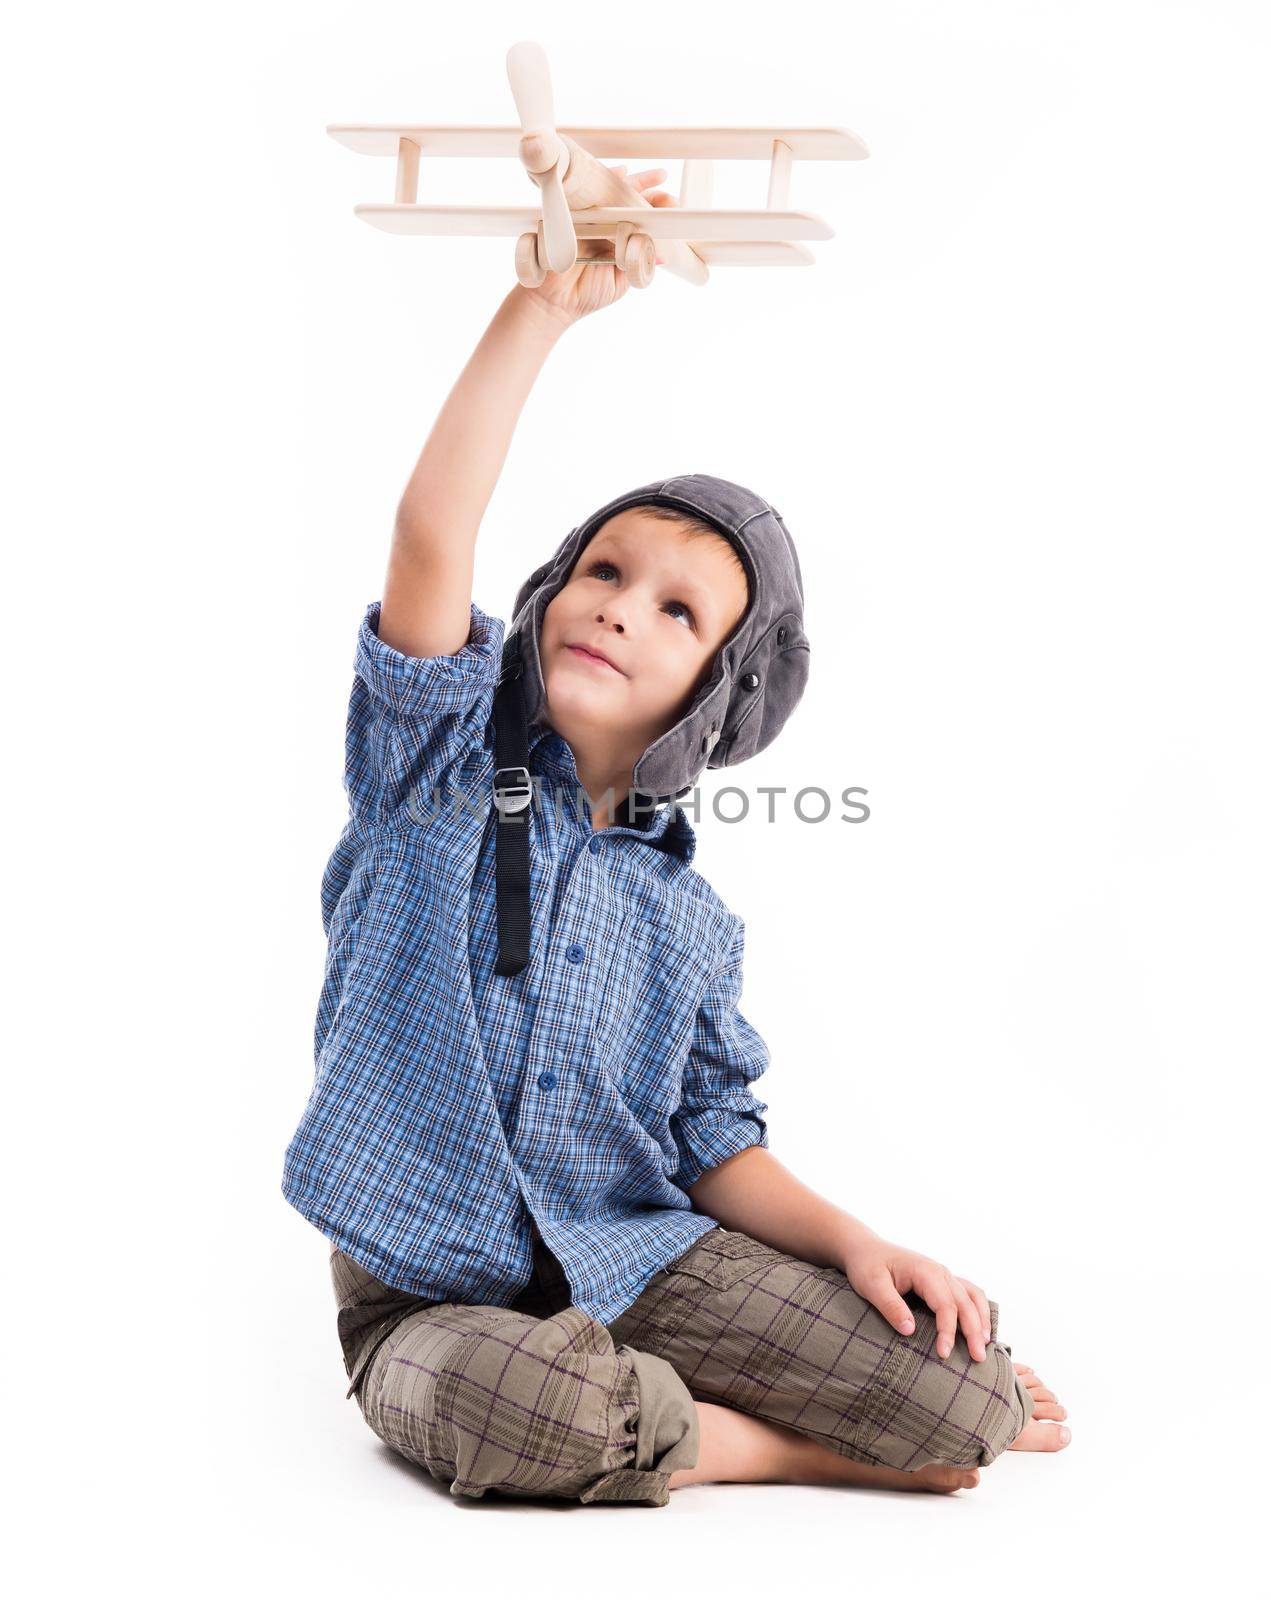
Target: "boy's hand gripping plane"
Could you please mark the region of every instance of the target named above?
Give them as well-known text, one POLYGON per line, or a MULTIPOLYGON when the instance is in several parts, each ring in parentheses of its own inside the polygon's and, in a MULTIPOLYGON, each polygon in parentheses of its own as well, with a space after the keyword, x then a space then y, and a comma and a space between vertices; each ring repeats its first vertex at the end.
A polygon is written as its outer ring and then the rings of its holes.
POLYGON ((869 151, 855 134, 840 128, 704 127, 556 127, 548 60, 539 44, 523 40, 508 51, 507 70, 521 126, 329 124, 329 134, 360 153, 396 156, 396 188, 394 204, 357 204, 355 214, 385 231, 413 234, 516 237, 516 277, 525 287, 537 288, 549 272, 566 272, 578 262, 613 264, 626 273, 633 287, 647 287, 655 270, 655 247, 668 271, 698 286, 707 282, 711 263, 810 265, 814 257, 798 240, 830 239, 834 231, 814 212, 788 210, 791 167, 795 159, 844 160, 867 158, 869 151), (417 202, 420 153, 430 156, 518 156, 540 193, 540 208, 422 205, 417 202), (766 208, 751 210, 711 208, 713 158, 770 161, 766 208), (682 158, 680 205, 655 208, 603 159, 682 158), (578 256, 579 239, 612 239, 613 257, 578 256))

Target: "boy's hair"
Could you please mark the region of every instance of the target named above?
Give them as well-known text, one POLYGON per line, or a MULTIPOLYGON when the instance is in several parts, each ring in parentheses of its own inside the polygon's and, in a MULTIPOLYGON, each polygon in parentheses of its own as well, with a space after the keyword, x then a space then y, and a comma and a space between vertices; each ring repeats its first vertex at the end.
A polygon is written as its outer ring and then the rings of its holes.
POLYGON ((748 596, 750 589, 749 577, 744 564, 731 540, 710 523, 689 513, 670 506, 642 505, 637 508, 643 515, 676 525, 689 539, 709 535, 725 544, 733 564, 745 579, 748 596))

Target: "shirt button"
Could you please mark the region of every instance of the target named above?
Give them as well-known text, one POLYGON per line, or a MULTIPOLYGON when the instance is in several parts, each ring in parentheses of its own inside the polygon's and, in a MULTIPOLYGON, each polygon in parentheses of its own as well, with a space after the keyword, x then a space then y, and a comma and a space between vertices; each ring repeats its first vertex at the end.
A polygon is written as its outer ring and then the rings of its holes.
POLYGON ((579 943, 573 943, 566 949, 566 956, 568 960, 575 963, 582 960, 585 953, 584 946, 579 943))
POLYGON ((538 1078, 538 1085, 545 1090, 553 1087, 556 1082, 556 1076, 554 1072, 549 1069, 541 1073, 538 1078))
POLYGON ((592 838, 589 842, 588 847, 592 854, 598 854, 601 848, 601 840, 598 838, 592 838))

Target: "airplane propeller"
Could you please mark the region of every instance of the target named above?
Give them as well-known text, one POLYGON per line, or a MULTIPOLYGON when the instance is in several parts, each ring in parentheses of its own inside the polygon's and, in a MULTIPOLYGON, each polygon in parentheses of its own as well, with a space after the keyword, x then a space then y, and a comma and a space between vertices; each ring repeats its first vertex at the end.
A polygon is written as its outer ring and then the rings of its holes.
POLYGON ((556 133, 550 71, 543 47, 533 41, 521 41, 510 48, 507 57, 508 78, 523 131, 519 155, 529 175, 541 191, 545 267, 558 274, 573 268, 577 255, 577 239, 570 207, 564 192, 563 180, 569 168, 570 150, 556 133))

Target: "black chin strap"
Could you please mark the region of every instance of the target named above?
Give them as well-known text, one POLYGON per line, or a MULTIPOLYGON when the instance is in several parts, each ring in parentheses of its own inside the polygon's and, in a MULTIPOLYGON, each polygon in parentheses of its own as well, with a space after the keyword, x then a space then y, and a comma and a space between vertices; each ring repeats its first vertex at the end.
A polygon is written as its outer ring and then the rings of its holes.
POLYGON ((522 971, 530 959, 530 850, 529 833, 533 794, 528 764, 528 730, 518 638, 514 637, 505 643, 500 681, 494 698, 495 762, 492 803, 496 820, 496 899, 499 951, 495 972, 501 976, 514 976, 522 971))
MULTIPOLYGON (((499 682, 493 704, 495 735, 492 813, 496 820, 496 903, 499 952, 495 968, 496 976, 516 976, 529 963, 531 923, 530 832, 534 790, 529 770, 529 732, 522 677, 523 665, 517 636, 505 641, 499 682)), ((655 805, 670 797, 640 796, 641 810, 637 821, 632 820, 631 807, 634 796, 630 791, 615 810, 613 822, 616 826, 648 828, 650 812, 646 808, 651 798, 655 805)), ((658 848, 668 848, 666 840, 658 840, 658 848)))

